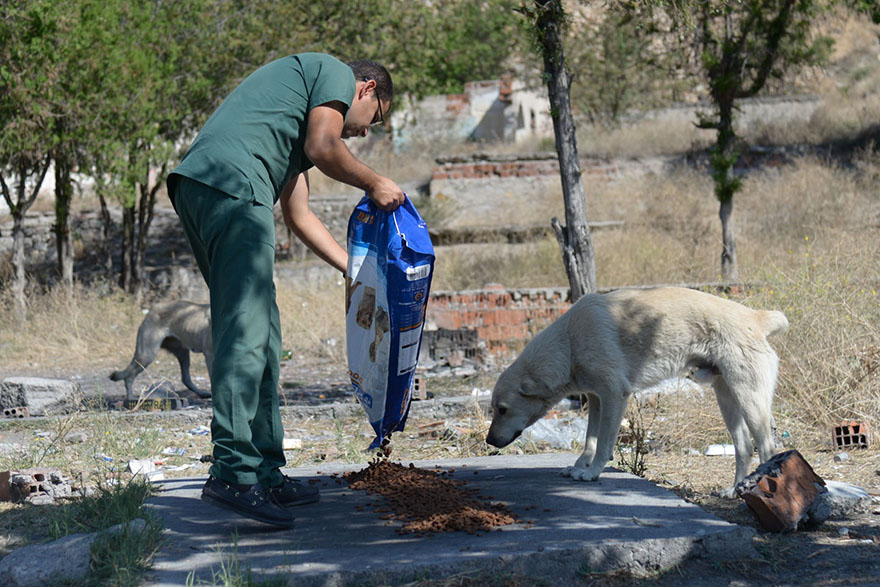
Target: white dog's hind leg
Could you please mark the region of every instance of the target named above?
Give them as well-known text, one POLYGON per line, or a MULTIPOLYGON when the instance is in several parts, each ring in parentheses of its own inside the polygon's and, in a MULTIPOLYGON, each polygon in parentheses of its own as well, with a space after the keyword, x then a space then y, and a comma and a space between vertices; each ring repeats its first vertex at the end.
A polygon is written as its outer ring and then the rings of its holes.
POLYGON ((775 425, 772 414, 772 403, 778 369, 778 357, 771 351, 761 355, 760 359, 755 361, 756 372, 754 376, 755 383, 747 388, 739 389, 733 389, 734 393, 741 393, 738 397, 743 409, 745 421, 757 448, 762 463, 770 459, 777 451, 774 430, 775 425))
POLYGON ((596 450, 600 416, 600 408, 598 396, 589 396, 588 401, 588 416, 587 427, 584 450, 574 465, 570 467, 566 467, 561 471, 561 475, 571 477, 573 471, 583 470, 584 472, 589 467, 594 457, 596 450))
POLYGON ((734 485, 719 492, 722 497, 730 499, 735 497, 735 487, 748 473, 754 448, 744 416, 743 411, 733 392, 722 377, 718 375, 713 383, 718 404, 727 428, 732 437, 735 451, 736 469, 734 485))

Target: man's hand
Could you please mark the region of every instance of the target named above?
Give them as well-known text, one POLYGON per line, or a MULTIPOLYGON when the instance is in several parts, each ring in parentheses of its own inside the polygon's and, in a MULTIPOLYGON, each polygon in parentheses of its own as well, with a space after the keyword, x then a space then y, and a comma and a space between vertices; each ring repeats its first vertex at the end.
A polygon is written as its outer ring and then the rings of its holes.
POLYGON ((404 203, 405 195, 396 183, 392 180, 382 176, 378 176, 378 179, 373 187, 367 190, 367 193, 377 207, 386 211, 392 211, 404 203))

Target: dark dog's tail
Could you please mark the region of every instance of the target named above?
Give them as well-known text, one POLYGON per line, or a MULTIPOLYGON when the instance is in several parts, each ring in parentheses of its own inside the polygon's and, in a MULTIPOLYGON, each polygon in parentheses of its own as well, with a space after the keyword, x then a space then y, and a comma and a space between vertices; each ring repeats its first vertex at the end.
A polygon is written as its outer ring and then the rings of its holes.
POLYGON ((112 372, 109 376, 109 379, 113 381, 120 381, 125 380, 128 376, 131 369, 130 367, 126 369, 112 372))

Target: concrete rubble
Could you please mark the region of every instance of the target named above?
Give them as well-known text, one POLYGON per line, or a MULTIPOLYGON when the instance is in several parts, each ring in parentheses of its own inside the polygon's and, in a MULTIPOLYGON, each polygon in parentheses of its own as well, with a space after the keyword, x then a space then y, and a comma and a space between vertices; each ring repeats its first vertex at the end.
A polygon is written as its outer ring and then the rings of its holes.
POLYGON ((57 499, 70 498, 80 493, 72 484, 70 480, 64 477, 59 470, 48 468, 31 468, 20 471, 6 471, 0 472, 0 501, 25 502, 37 505, 54 503, 57 499))
POLYGON ((7 587, 39 587, 63 581, 67 584, 74 584, 85 579, 88 575, 91 561, 91 544, 100 537, 107 535, 116 535, 124 531, 143 533, 147 521, 140 519, 136 519, 127 523, 119 524, 101 532, 72 534, 49 543, 25 546, 15 550, 0 560, 0 583, 7 587))
POLYGON ((80 395, 78 385, 70 381, 58 379, 50 379, 34 377, 9 377, 0 382, 0 408, 9 413, 9 417, 19 417, 22 411, 28 416, 40 416, 64 413, 76 409, 80 395))
POLYGON ((856 515, 864 514, 870 511, 874 503, 870 494, 860 487, 849 483, 833 481, 825 481, 825 490, 819 493, 808 511, 810 523, 814 525, 829 520, 844 520, 856 515))

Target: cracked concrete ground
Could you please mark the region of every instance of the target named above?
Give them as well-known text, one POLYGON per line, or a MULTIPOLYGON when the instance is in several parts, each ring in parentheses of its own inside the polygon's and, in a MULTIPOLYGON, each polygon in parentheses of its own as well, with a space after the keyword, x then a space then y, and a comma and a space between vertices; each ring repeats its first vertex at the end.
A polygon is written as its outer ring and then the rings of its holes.
POLYGON ((568 453, 518 456, 498 456, 414 462, 416 466, 451 471, 454 477, 530 521, 478 535, 456 532, 422 536, 397 534, 400 522, 385 521, 375 512, 377 497, 336 482, 340 473, 360 470, 367 465, 331 464, 287 470, 294 477, 311 479, 322 490, 320 503, 295 509, 297 526, 292 530, 281 530, 250 521, 199 500, 203 478, 165 480, 164 490, 148 502, 165 520, 167 541, 157 555, 147 580, 150 585, 175 585, 210 580, 233 560, 258 580, 281 579, 300 585, 390 584, 477 570, 526 574, 554 584, 570 584, 580 573, 624 569, 639 575, 674 566, 691 557, 711 557, 715 560, 732 560, 752 557, 754 529, 728 523, 646 480, 609 468, 597 483, 580 483, 560 476, 558 471, 576 457, 568 453))

